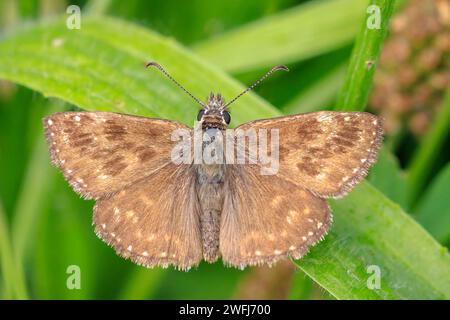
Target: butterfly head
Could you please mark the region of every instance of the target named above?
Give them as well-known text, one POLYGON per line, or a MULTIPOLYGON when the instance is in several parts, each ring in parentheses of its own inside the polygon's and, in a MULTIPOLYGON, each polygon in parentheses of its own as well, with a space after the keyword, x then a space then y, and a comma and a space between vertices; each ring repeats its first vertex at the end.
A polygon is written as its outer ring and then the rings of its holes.
POLYGON ((203 129, 215 128, 225 130, 228 126, 231 120, 230 114, 226 107, 225 101, 219 92, 216 96, 212 93, 211 93, 207 102, 202 109, 200 109, 197 116, 197 120, 201 123, 203 129))

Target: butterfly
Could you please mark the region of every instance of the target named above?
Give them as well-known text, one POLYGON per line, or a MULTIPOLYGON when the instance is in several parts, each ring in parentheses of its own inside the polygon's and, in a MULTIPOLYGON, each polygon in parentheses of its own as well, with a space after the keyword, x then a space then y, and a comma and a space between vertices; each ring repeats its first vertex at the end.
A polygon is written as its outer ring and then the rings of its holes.
MULTIPOLYGON (((276 129, 279 134, 279 166, 276 175, 262 175, 260 163, 236 164, 175 163, 171 155, 176 144, 170 135, 177 130, 194 130, 178 122, 107 112, 62 112, 43 118, 45 134, 53 164, 61 170, 65 178, 76 192, 86 199, 95 199, 93 222, 96 234, 121 256, 146 267, 171 265, 181 270, 187 270, 199 264, 202 259, 212 263, 221 258, 225 265, 240 268, 253 265, 272 264, 282 258, 291 257, 299 260, 310 248, 324 238, 331 224, 332 216, 326 198, 341 198, 364 178, 375 161, 383 136, 382 121, 377 116, 363 112, 343 112, 323 111, 254 121, 240 125, 237 129, 258 131, 276 129)), ((147 66, 157 68, 202 106, 196 116, 202 132, 222 132, 228 128, 231 118, 228 106, 275 71, 288 69, 283 66, 273 68, 254 84, 227 104, 220 94, 211 94, 206 103, 202 103, 177 82, 161 65, 151 61, 147 66)))

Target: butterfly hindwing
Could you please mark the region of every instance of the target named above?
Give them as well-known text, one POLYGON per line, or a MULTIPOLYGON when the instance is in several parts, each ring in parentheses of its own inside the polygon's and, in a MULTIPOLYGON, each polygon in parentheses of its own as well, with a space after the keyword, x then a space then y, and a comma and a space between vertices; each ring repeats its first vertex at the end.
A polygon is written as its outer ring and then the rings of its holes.
POLYGON ((383 132, 381 119, 371 114, 363 112, 340 112, 324 111, 264 120, 258 120, 244 124, 237 129, 246 130, 250 128, 257 130, 262 129, 279 129, 279 169, 277 174, 321 197, 340 197, 346 194, 355 185, 365 177, 370 166, 375 162, 377 153, 381 144, 383 132))
POLYGON ((220 250, 225 264, 241 268, 248 265, 271 264, 284 257, 288 256, 299 258, 307 252, 308 248, 318 242, 327 232, 331 219, 330 211, 326 200, 316 197, 309 191, 279 176, 261 175, 257 165, 236 165, 227 167, 226 176, 226 192, 220 227, 220 250))
POLYGON ((177 122, 139 117, 107 112, 65 112, 53 114, 44 119, 45 132, 50 151, 52 162, 61 169, 66 179, 77 192, 86 198, 92 198, 96 199, 115 192, 157 170, 164 165, 171 161, 170 155, 175 142, 171 141, 171 134, 173 130, 187 127, 177 122))
POLYGON ((195 189, 195 172, 191 165, 180 165, 168 164, 153 174, 105 199, 97 201, 94 211, 94 223, 97 235, 114 248, 119 255, 147 267, 173 265, 179 269, 186 270, 198 264, 202 257, 202 249, 199 222, 200 208, 195 189))

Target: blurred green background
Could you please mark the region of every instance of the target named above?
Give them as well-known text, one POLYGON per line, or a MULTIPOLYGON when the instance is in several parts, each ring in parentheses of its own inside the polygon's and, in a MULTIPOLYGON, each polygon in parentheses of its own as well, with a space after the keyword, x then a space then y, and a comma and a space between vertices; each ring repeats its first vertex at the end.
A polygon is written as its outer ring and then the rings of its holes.
POLYGON ((249 0, 245 1, 107 0, 74 1, 56 0, 0 0, 0 297, 6 299, 219 299, 241 298, 294 299, 450 299, 450 260, 447 249, 450 242, 449 152, 450 104, 450 0, 399 1, 394 8, 389 1, 347 0, 249 0), (385 117, 386 138, 379 160, 364 183, 343 200, 330 201, 336 217, 329 236, 304 259, 295 262, 287 261, 271 268, 247 268, 244 272, 224 267, 221 262, 211 265, 205 263, 186 273, 168 269, 144 269, 116 256, 113 250, 96 237, 91 224, 93 201, 84 201, 73 192, 58 171, 51 166, 44 142, 41 121, 44 115, 63 110, 106 110, 175 119, 192 125, 198 107, 158 73, 143 70, 143 62, 157 60, 199 99, 220 90, 229 100, 274 65, 286 63, 292 72, 276 74, 248 96, 242 98, 232 111, 233 125, 259 118, 329 109, 344 110, 367 110, 385 117), (78 5, 81 9, 81 30, 69 30, 66 25, 68 5, 78 5), (69 265, 78 265, 81 271, 81 290, 69 290, 66 285, 69 265), (381 30, 368 30, 366 21, 374 12, 366 10, 371 3, 381 7, 381 30), (370 264, 381 268, 381 287, 370 287, 370 264), (379 48, 384 49, 378 62, 379 48))

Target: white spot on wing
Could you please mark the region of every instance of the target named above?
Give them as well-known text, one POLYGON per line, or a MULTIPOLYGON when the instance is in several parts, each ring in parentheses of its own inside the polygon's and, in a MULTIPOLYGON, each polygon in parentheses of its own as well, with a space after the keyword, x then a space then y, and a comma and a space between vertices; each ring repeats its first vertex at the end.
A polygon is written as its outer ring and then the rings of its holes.
POLYGON ((79 122, 81 119, 77 114, 74 118, 75 120, 75 121, 79 122))
POLYGON ((260 256, 261 255, 261 251, 257 250, 256 252, 255 250, 255 255, 260 256))
POLYGON ((50 119, 49 118, 47 122, 49 126, 53 125, 53 121, 50 119))
POLYGON ((127 249, 127 250, 131 252, 132 250, 132 245, 129 245, 127 249))

